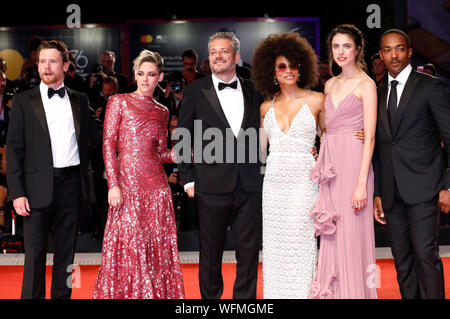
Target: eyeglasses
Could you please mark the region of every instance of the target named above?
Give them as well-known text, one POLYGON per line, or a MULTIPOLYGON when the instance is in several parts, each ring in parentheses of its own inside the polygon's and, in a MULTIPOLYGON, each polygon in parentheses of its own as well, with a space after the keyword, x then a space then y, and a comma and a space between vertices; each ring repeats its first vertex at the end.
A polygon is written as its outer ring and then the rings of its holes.
POLYGON ((299 69, 300 68, 300 64, 296 65, 288 65, 285 63, 281 63, 276 66, 276 68, 277 70, 282 73, 286 72, 288 68, 291 70, 295 71, 299 69))

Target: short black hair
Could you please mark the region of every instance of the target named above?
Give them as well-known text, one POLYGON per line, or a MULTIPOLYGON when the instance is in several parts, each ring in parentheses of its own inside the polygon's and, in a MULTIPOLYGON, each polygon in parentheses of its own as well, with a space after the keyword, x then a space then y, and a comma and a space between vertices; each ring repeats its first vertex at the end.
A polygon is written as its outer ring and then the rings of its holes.
POLYGON ((198 60, 198 56, 197 52, 194 49, 190 48, 192 49, 187 49, 183 52, 182 56, 182 60, 184 57, 191 58, 189 59, 195 58, 196 63, 198 60))
POLYGON ((381 57, 379 53, 376 53, 372 55, 370 59, 370 60, 372 64, 374 60, 379 59, 381 60, 381 57))
POLYGON ((173 72, 169 74, 167 79, 169 83, 170 82, 184 82, 184 78, 182 72, 178 71, 173 71, 173 72))
POLYGON ((411 47, 410 42, 409 36, 403 31, 399 29, 391 29, 386 31, 381 35, 379 43, 379 47, 381 48, 381 42, 384 37, 390 34, 394 34, 393 33, 402 35, 405 39, 408 47, 409 49, 411 47))
POLYGON ((435 66, 431 63, 426 63, 428 64, 425 64, 423 68, 425 69, 423 70, 429 70, 434 73, 432 74, 435 75, 436 75, 436 70, 435 66))

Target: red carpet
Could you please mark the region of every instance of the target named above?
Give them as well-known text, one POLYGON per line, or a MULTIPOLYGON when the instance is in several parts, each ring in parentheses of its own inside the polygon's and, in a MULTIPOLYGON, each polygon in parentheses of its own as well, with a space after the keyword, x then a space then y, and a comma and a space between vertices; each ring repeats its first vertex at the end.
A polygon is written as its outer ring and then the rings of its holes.
MULTIPOLYGON (((21 285, 23 273, 23 266, 0 266, 0 299, 15 299, 20 298, 21 285)), ((400 294, 396 279, 396 274, 393 261, 392 259, 379 259, 376 264, 380 267, 380 286, 377 290, 379 299, 400 299, 400 294)), ((90 299, 93 293, 93 289, 99 266, 84 266, 80 266, 81 272, 80 287, 73 289, 72 299, 90 299)), ((198 264, 182 264, 182 269, 184 277, 186 296, 189 299, 200 299, 200 294, 198 280, 198 264)), ((232 298, 232 286, 234 282, 236 265, 232 263, 223 263, 224 290, 223 298, 227 299, 232 298)), ((444 265, 444 271, 446 287, 446 298, 450 298, 450 256, 442 258, 444 265)), ((260 263, 259 268, 257 298, 261 299, 263 294, 262 283, 262 268, 260 263)), ((51 266, 47 266, 47 299, 50 295, 51 266)))

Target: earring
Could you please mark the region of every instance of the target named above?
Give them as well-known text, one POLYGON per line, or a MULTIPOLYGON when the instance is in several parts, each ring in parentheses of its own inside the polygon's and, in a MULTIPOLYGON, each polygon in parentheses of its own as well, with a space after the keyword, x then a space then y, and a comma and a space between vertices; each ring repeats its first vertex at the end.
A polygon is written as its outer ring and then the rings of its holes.
POLYGON ((274 83, 277 87, 279 84, 276 78, 274 78, 274 83))
POLYGON ((300 81, 301 74, 299 73, 298 72, 298 77, 297 81, 300 81))

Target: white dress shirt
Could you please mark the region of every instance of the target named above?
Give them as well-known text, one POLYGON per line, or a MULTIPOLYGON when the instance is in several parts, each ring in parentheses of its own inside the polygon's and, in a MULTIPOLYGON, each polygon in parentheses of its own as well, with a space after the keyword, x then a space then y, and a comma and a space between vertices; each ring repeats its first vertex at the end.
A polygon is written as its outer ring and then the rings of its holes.
POLYGON ((53 166, 56 168, 61 168, 78 165, 80 164, 80 160, 79 155, 74 122, 70 100, 67 91, 62 99, 57 93, 50 100, 48 97, 48 86, 41 81, 40 86, 40 92, 45 111, 46 119, 50 137, 53 160, 53 166))
MULTIPOLYGON (((220 104, 228 122, 233 133, 237 137, 241 128, 242 123, 244 114, 244 98, 242 89, 241 84, 236 75, 235 75, 231 81, 225 82, 221 80, 212 73, 212 78, 213 84, 217 94, 220 104), (220 81, 228 84, 233 82, 237 80, 237 89, 226 87, 220 91, 218 87, 220 81)), ((194 186, 194 182, 191 182, 184 185, 184 189, 186 190, 190 187, 194 186)))
MULTIPOLYGON (((395 79, 389 74, 388 75, 388 90, 387 101, 390 101, 389 100, 389 96, 391 88, 391 81, 395 80, 399 82, 398 83, 396 87, 397 91, 397 107, 398 107, 401 96, 405 86, 407 80, 412 70, 412 68, 410 64, 407 65, 397 76, 395 79)), ((388 102, 387 102, 386 106, 388 106, 388 102)))
POLYGON ((212 78, 213 84, 220 102, 222 109, 233 132, 236 137, 238 136, 242 123, 244 112, 244 101, 242 88, 239 80, 236 75, 235 75, 231 81, 225 82, 221 80, 212 73, 212 78), (238 88, 234 89, 227 87, 221 90, 218 89, 219 82, 223 82, 228 84, 233 82, 237 80, 237 87, 238 88))

